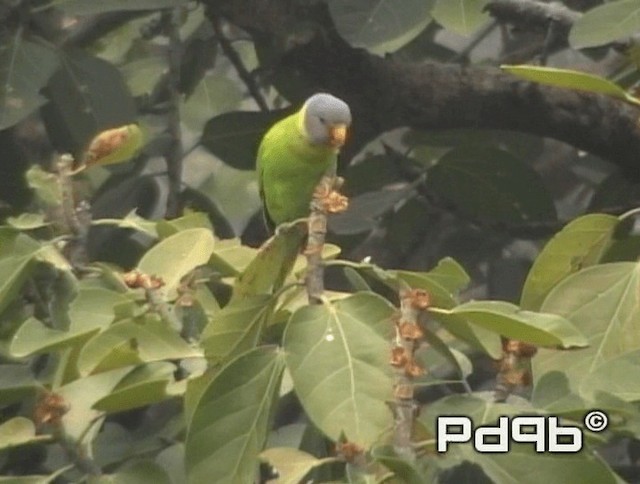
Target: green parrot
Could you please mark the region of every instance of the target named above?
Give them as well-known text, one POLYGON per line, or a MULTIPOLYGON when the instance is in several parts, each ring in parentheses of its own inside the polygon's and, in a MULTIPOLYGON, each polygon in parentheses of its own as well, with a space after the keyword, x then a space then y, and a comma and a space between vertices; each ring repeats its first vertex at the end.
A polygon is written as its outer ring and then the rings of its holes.
POLYGON ((345 141, 347 128, 351 125, 351 114, 348 105, 343 101, 329 94, 319 93, 308 98, 299 111, 280 121, 270 128, 264 137, 259 147, 257 161, 257 169, 260 193, 263 204, 266 223, 272 231, 276 226, 308 216, 310 204, 314 190, 323 175, 337 159, 337 154, 345 141))
MULTIPOLYGON (((345 142, 347 130, 351 123, 351 115, 349 107, 345 102, 327 93, 318 93, 307 99, 300 110, 276 123, 266 133, 259 146, 257 160, 257 174, 265 221, 269 229, 273 231, 276 227, 307 217, 315 188, 324 174, 337 160, 338 152, 345 142)), ((243 293, 261 293, 279 289, 292 269, 306 236, 306 226, 302 224, 281 227, 274 239, 262 249, 264 260, 261 264, 255 263, 256 270, 252 270, 253 262, 243 273, 236 288, 243 293), (274 266, 265 270, 269 263, 274 266)))

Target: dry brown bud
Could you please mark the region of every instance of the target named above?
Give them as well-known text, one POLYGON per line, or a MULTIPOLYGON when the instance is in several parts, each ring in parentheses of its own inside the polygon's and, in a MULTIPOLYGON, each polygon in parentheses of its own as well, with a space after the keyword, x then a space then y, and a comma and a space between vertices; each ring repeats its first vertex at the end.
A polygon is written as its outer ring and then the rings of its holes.
POLYGON ((418 364, 415 360, 409 360, 405 366, 405 374, 411 378, 415 378, 424 375, 426 372, 426 370, 420 366, 418 364))
POLYGON ((69 411, 69 407, 66 403, 61 395, 52 392, 46 391, 41 396, 34 410, 34 420, 37 426, 49 423, 55 425, 59 425, 63 416, 69 411))
POLYGON ((400 322, 398 325, 400 336, 405 339, 415 341, 420 340, 424 338, 424 332, 419 325, 407 322, 400 322))
POLYGON ((334 214, 335 213, 340 213, 346 211, 349 203, 349 199, 345 196, 334 190, 330 192, 327 196, 323 197, 322 200, 323 209, 328 213, 334 214))
POLYGON ((360 456, 364 453, 364 449, 356 443, 350 442, 338 442, 336 445, 336 453, 344 458, 348 462, 353 462, 360 456))
POLYGON ((390 363, 392 366, 400 368, 405 366, 409 360, 409 358, 404 348, 400 346, 397 346, 392 349, 391 359, 390 363))

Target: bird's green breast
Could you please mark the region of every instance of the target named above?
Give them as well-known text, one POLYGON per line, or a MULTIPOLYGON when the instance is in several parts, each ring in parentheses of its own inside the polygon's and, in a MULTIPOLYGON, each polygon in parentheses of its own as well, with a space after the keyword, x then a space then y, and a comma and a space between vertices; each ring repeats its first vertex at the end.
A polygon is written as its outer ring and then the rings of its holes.
POLYGON ((278 122, 267 132, 259 147, 257 165, 261 191, 267 214, 275 225, 293 221, 307 216, 314 189, 327 169, 336 161, 336 152, 333 148, 310 144, 301 131, 299 119, 302 113, 296 113, 278 122))

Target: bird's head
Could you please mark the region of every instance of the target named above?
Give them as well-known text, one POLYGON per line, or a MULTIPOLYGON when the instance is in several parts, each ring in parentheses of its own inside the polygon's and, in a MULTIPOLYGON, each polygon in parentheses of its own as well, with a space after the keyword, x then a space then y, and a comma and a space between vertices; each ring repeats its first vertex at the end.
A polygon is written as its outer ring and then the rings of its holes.
POLYGON ((307 99, 302 109, 303 118, 302 125, 304 133, 307 138, 312 144, 329 146, 337 150, 343 145, 346 139, 347 128, 351 125, 351 115, 349 107, 345 102, 329 94, 323 93, 318 93, 307 99))

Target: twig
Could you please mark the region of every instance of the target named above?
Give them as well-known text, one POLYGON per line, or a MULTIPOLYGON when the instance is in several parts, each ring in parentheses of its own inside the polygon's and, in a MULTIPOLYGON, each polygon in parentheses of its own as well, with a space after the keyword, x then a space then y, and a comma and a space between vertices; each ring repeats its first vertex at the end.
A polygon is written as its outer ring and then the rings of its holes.
POLYGON ((180 196, 182 184, 183 153, 180 112, 181 95, 179 90, 180 80, 180 72, 182 52, 182 42, 180 36, 180 22, 182 15, 183 7, 176 7, 167 13, 166 24, 167 35, 169 39, 168 54, 168 64, 169 68, 168 81, 169 104, 168 109, 168 132, 170 136, 170 145, 165 156, 169 187, 167 203, 167 218, 178 217, 181 211, 180 202, 180 196))
POLYGON ((426 371, 415 361, 415 353, 424 338, 424 333, 418 322, 419 316, 429 305, 429 296, 425 291, 416 289, 401 289, 400 294, 401 305, 399 318, 395 323, 396 333, 391 358, 391 364, 395 370, 396 376, 394 388, 394 401, 389 403, 394 415, 393 445, 396 453, 409 461, 414 461, 416 457, 415 449, 412 439, 412 434, 416 413, 418 407, 414 399, 414 386, 413 379, 426 371))
POLYGON ((87 239, 91 222, 91 214, 88 202, 84 201, 76 206, 72 178, 74 173, 73 166, 74 161, 71 155, 66 154, 61 156, 56 162, 55 166, 61 197, 62 224, 63 230, 71 235, 71 239, 65 247, 65 254, 74 268, 79 269, 86 265, 88 261, 87 246, 87 239))
POLYGON ((149 304, 150 308, 160 316, 162 320, 178 333, 182 331, 183 327, 182 323, 170 306, 162 297, 159 290, 164 285, 164 281, 160 277, 145 274, 137 270, 133 270, 123 275, 124 282, 128 287, 133 289, 140 288, 144 290, 146 299, 149 304))
POLYGON ((233 46, 232 43, 224 34, 220 20, 216 17, 212 22, 215 36, 222 50, 236 70, 238 75, 245 85, 261 111, 266 112, 270 110, 268 105, 253 77, 244 64, 241 58, 233 46))
POLYGON ((305 253, 307 260, 307 269, 305 281, 309 304, 321 304, 324 290, 324 266, 322 260, 322 251, 324 246, 327 229, 327 213, 324 202, 325 195, 332 191, 336 181, 336 167, 334 164, 325 174, 316 188, 311 204, 311 212, 308 221, 308 238, 305 253))

